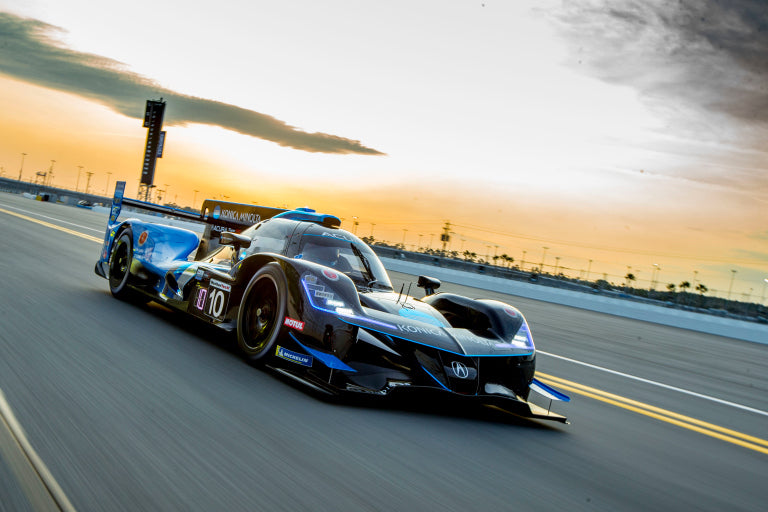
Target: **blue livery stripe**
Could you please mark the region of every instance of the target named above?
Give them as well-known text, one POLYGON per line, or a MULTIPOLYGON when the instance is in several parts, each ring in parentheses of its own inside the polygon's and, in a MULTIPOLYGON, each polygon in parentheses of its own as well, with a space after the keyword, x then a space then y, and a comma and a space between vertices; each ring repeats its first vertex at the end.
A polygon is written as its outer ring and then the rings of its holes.
POLYGON ((328 354, 308 347, 301 343, 293 333, 289 333, 291 338, 303 349, 326 366, 332 369, 354 372, 357 370, 349 366, 332 354, 328 354))

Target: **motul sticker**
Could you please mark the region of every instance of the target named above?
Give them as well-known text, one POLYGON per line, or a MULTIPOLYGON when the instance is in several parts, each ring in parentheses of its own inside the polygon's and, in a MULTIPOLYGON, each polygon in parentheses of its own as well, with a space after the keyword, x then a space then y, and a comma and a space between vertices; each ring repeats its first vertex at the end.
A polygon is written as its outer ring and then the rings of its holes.
POLYGON ((284 321, 284 325, 297 330, 299 331, 303 331, 304 327, 304 322, 288 317, 286 317, 284 321))
POLYGON ((146 241, 148 237, 148 233, 149 232, 146 231, 142 232, 139 238, 138 242, 140 246, 144 244, 146 241))

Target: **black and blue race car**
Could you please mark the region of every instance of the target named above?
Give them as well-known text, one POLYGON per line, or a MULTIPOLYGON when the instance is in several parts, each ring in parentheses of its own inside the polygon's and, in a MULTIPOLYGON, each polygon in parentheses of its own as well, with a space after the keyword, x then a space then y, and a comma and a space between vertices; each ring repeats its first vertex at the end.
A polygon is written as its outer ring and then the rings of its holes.
POLYGON ((340 228, 341 219, 307 209, 287 210, 211 200, 205 201, 200 216, 123 197, 124 182, 118 183, 101 254, 94 271, 108 280, 111 293, 117 298, 132 301, 156 301, 233 334, 244 357, 261 362, 313 388, 332 394, 356 393, 386 395, 418 389, 430 389, 477 400, 523 416, 566 422, 566 418, 528 400, 532 390, 551 400, 568 401, 568 397, 534 378, 536 353, 530 328, 522 313, 513 306, 497 301, 436 292, 441 282, 421 275, 417 284, 427 295, 419 299, 394 289, 385 268, 373 250, 353 234, 340 228), (124 204, 203 225, 203 234, 154 217, 118 219, 124 204))

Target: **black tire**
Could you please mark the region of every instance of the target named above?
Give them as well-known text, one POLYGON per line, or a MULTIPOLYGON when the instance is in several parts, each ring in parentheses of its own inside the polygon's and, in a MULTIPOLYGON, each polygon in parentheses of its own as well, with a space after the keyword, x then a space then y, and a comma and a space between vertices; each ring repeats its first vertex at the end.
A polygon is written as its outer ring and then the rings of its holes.
POLYGON ((130 279, 130 269, 133 257, 133 251, 132 232, 129 227, 120 232, 113 244, 109 260, 108 273, 108 278, 110 290, 113 296, 120 300, 133 301, 137 298, 137 293, 128 286, 130 279))
POLYGON ((238 314, 237 325, 237 339, 240 350, 245 357, 251 360, 258 360, 268 355, 279 337, 285 317, 287 288, 286 279, 282 270, 277 263, 269 263, 260 269, 253 277, 246 288, 238 314))

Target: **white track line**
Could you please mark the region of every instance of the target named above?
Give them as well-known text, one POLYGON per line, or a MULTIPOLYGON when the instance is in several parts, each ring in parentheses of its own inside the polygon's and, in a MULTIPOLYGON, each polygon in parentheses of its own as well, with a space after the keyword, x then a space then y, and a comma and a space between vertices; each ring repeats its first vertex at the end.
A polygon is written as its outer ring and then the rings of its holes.
POLYGON ((718 403, 743 410, 765 416, 768 416, 768 412, 706 395, 639 377, 584 362, 538 350, 537 353, 573 363, 612 374, 670 390, 718 403))
POLYGON ((32 466, 51 497, 53 499, 58 510, 65 512, 76 512, 71 503, 42 460, 35 451, 27 439, 25 433, 15 417, 9 404, 8 404, 1 389, 0 391, 0 417, 5 423, 29 462, 32 466))
POLYGON ((62 223, 67 224, 78 227, 84 229, 101 233, 105 232, 106 228, 106 223, 104 229, 97 229, 89 227, 66 221, 62 219, 45 215, 20 208, 3 203, 0 204, 4 207, 21 212, 40 217, 56 221, 62 223))

